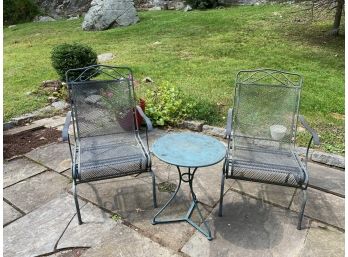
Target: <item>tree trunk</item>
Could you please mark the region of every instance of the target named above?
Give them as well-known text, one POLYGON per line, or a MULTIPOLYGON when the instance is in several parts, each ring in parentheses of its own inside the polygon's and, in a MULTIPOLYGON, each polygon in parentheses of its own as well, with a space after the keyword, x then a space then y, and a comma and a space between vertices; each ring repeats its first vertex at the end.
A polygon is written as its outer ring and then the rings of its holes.
POLYGON ((333 26, 332 34, 336 36, 339 34, 339 28, 342 15, 343 8, 344 4, 344 0, 337 0, 337 4, 335 18, 333 26))

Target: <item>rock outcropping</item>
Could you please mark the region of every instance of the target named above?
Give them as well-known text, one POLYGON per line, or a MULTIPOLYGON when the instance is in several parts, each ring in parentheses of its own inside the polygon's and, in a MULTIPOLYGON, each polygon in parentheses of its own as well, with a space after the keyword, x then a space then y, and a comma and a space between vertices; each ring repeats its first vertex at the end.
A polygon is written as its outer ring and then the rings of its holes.
POLYGON ((68 18, 69 17, 80 15, 80 16, 87 12, 90 7, 91 0, 36 0, 37 4, 39 5, 43 12, 52 17, 55 19, 58 19, 64 17, 68 18))
POLYGON ((126 26, 137 23, 139 19, 134 5, 133 0, 93 0, 91 3, 91 7, 85 16, 82 26, 83 30, 104 30, 113 27, 122 26, 126 26))

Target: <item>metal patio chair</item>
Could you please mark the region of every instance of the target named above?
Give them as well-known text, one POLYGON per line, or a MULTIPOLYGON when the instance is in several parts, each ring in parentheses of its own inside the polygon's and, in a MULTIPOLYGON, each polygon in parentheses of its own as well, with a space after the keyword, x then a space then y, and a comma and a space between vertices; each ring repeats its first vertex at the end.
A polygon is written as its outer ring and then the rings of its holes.
POLYGON ((230 178, 292 187, 302 189, 303 199, 299 215, 297 229, 301 229, 302 220, 307 197, 306 191, 308 183, 307 162, 310 143, 319 144, 319 139, 317 133, 309 127, 303 117, 299 113, 300 95, 303 79, 300 75, 292 73, 268 69, 243 70, 237 74, 234 101, 234 107, 228 111, 226 134, 228 141, 228 150, 223 167, 220 197, 219 216, 222 216, 223 203, 224 181, 230 178), (312 135, 307 148, 304 164, 295 151, 295 144, 298 119, 306 130, 312 135))
POLYGON ((76 188, 78 184, 93 181, 108 179, 146 172, 151 172, 152 176, 153 196, 153 206, 157 208, 155 185, 155 176, 151 169, 151 160, 149 152, 147 129, 152 129, 152 123, 145 115, 140 107, 136 106, 132 72, 129 68, 96 65, 67 71, 66 77, 70 99, 71 110, 67 115, 65 124, 62 132, 64 141, 68 141, 72 160, 73 191, 79 224, 82 224, 76 188), (147 125, 146 134, 146 147, 142 141, 139 132, 140 120, 139 115, 144 119, 147 125), (68 134, 70 123, 73 123, 73 137, 68 134))

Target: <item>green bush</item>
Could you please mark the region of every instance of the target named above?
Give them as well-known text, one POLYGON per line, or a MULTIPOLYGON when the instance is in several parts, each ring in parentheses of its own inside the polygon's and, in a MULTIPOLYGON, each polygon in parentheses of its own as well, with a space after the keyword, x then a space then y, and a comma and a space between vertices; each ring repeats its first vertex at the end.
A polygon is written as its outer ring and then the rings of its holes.
POLYGON ((3 21, 5 25, 15 24, 20 23, 31 21, 32 21, 35 16, 39 14, 39 9, 36 3, 32 0, 4 0, 3 3, 3 21))
MULTIPOLYGON (((63 43, 65 44, 58 45, 53 48, 51 55, 52 66, 53 66, 60 77, 61 80, 65 80, 65 74, 69 69, 82 68, 88 66, 97 64, 97 55, 95 51, 91 47, 84 45, 75 43, 73 44, 69 44, 63 43)), ((78 76, 82 72, 78 71, 69 73, 69 77, 73 78, 78 76)), ((86 73, 85 78, 89 77, 93 74, 89 73, 86 73)))
POLYGON ((195 104, 190 101, 185 101, 182 92, 177 88, 173 86, 170 86, 168 82, 167 82, 153 88, 148 89, 145 94, 146 107, 145 111, 147 115, 152 121, 155 126, 173 125, 177 125, 181 121, 190 116, 193 111, 195 104))
POLYGON ((190 5, 192 8, 197 9, 207 9, 214 8, 218 6, 218 0, 186 0, 186 3, 190 5))

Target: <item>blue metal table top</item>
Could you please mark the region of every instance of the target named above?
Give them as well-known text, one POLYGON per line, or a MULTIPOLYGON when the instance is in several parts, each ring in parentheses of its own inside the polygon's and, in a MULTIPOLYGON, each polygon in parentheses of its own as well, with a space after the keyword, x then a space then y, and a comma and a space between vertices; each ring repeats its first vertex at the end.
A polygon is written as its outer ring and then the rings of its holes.
POLYGON ((202 135, 197 133, 184 132, 182 133, 172 133, 164 136, 156 140, 152 146, 152 152, 161 160, 169 164, 182 167, 203 167, 212 165, 218 163, 225 157, 226 151, 226 147, 219 141, 209 136, 202 135))

